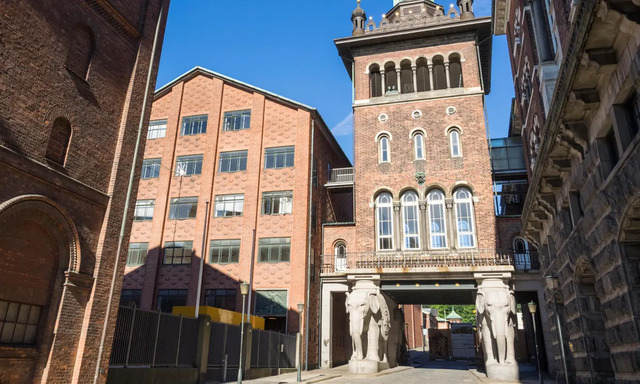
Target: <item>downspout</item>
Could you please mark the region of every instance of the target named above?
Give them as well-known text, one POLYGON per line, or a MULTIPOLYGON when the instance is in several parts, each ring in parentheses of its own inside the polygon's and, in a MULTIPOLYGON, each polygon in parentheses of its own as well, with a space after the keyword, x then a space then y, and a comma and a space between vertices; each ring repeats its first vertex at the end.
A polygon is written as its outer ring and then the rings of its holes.
POLYGON ((119 261, 126 229, 126 219, 128 214, 136 171, 136 165, 141 141, 147 103, 149 96, 149 88, 151 83, 156 51, 164 9, 164 0, 161 0, 160 9, 153 42, 146 83, 138 129, 136 143, 132 161, 129 180, 118 242, 108 300, 104 319, 103 326, 96 363, 93 383, 96 384, 99 378, 101 363, 108 326, 108 321, 111 310, 111 306, 118 274, 119 261))
MULTIPOLYGON (((308 370, 309 335, 309 307, 311 284, 311 245, 312 235, 311 231, 312 223, 313 191, 313 175, 314 153, 314 141, 315 119, 312 114, 311 125, 311 154, 309 183, 310 189, 309 193, 308 232, 308 247, 307 251, 308 255, 307 266, 307 278, 306 301, 305 326, 305 370, 308 370)), ((316 174, 319 172, 316 168, 316 174)))

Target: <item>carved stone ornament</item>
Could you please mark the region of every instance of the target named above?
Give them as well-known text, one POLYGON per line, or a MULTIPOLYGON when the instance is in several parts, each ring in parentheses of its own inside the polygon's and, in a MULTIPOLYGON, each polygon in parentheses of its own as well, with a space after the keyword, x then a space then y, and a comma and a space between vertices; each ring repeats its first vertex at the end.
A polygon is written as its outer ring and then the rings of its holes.
POLYGON ((423 185, 426 181, 426 176, 425 172, 416 172, 415 175, 416 181, 419 185, 423 185))

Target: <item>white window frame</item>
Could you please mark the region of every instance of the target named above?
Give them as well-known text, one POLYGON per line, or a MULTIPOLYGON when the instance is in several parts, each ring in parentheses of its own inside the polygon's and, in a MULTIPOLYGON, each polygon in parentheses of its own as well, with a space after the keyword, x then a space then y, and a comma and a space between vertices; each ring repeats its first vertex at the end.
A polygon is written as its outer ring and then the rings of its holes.
POLYGON ((163 138, 166 136, 167 123, 167 119, 160 119, 156 120, 153 120, 149 122, 148 128, 147 139, 152 140, 163 138))
POLYGON ((418 201, 418 194, 413 191, 408 191, 403 194, 401 199, 402 217, 402 224, 403 234, 402 249, 404 250, 417 250, 421 249, 421 240, 420 221, 418 201), (408 208, 414 210, 415 219, 415 223, 417 230, 417 234, 407 234, 407 212, 408 208), (407 245, 409 238, 416 238, 417 242, 417 247, 408 247, 407 245), (413 196, 415 200, 411 201, 407 201, 407 196, 413 196))
POLYGON ((461 133, 459 130, 455 129, 451 129, 448 134, 449 135, 450 151, 452 157, 462 157, 462 150, 460 137, 461 133), (455 143, 454 140, 454 132, 455 134, 455 143))
POLYGON ((457 244, 459 248, 477 248, 477 241, 475 231, 475 225, 476 227, 475 219, 473 201, 473 196, 471 192, 468 188, 463 187, 457 189, 454 193, 455 216, 456 222, 457 244), (460 227, 460 209, 463 204, 468 204, 469 222, 472 229, 463 231, 460 227), (462 236, 469 236, 473 244, 463 246, 461 240, 462 236), (461 197, 457 196, 462 192, 467 192, 467 197, 461 197))
POLYGON ((345 241, 339 241, 335 243, 334 250, 335 260, 334 267, 336 272, 344 271, 347 267, 347 249, 345 241), (341 253, 341 247, 344 250, 341 253))
POLYGON ((413 139, 414 149, 414 156, 416 160, 424 160, 425 158, 424 147, 424 137, 422 133, 419 132, 414 135, 413 139))
POLYGON ((389 137, 385 136, 381 136, 379 139, 379 163, 389 163, 391 162, 390 155, 390 141, 389 137), (386 144, 386 150, 384 147, 386 144))
POLYGON ((438 189, 434 189, 429 192, 427 196, 428 216, 429 244, 430 249, 448 249, 447 226, 446 211, 445 200, 445 196, 443 192, 438 189), (432 231, 433 209, 437 206, 441 207, 442 213, 442 231, 436 234, 432 231), (434 237, 442 237, 444 240, 444 247, 434 247, 434 237), (437 199, 432 198, 437 194, 441 198, 436 200, 437 199))
POLYGON ((384 192, 379 194, 376 198, 375 226, 376 234, 376 249, 380 251, 394 251, 394 235, 393 208, 393 200, 391 194, 387 192, 384 192), (380 218, 382 209, 388 210, 388 214, 390 225, 390 234, 382 236, 380 234, 381 225, 380 227, 380 218), (390 248, 382 248, 380 245, 382 239, 390 239, 390 248), (381 201, 383 198, 389 201, 381 201))

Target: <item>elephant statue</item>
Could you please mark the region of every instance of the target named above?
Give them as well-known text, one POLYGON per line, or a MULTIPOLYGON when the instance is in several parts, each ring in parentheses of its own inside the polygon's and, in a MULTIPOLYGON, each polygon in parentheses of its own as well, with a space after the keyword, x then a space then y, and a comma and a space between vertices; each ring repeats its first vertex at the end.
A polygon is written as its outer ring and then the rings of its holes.
POLYGON ((485 365, 489 379, 515 379, 511 377, 503 377, 513 375, 514 369, 517 376, 517 366, 514 347, 516 320, 516 304, 513 291, 500 279, 485 279, 479 287, 476 299, 477 322, 480 342, 482 346, 485 358, 485 365), (491 377, 493 372, 499 372, 498 377, 491 377))
MULTIPOLYGON (((370 281, 358 281, 350 294, 346 292, 345 308, 349 316, 349 333, 351 337, 353 354, 349 363, 357 366, 359 361, 375 362, 375 373, 381 367, 393 367, 397 366, 402 334, 402 318, 398 314, 397 305, 380 292, 378 288, 370 281), (384 363, 379 366, 378 362, 384 363)), ((372 372, 354 368, 353 372, 364 373, 372 372)))

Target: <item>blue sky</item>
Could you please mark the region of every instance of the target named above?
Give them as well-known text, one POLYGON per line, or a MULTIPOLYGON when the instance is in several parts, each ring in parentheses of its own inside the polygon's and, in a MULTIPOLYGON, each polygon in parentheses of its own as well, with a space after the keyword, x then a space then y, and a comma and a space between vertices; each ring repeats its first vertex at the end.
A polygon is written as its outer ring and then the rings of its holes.
MULTIPOLYGON (((268 0, 173 0, 170 7, 156 87, 160 87, 196 66, 201 66, 314 107, 318 109, 347 155, 352 159, 353 147, 350 80, 333 42, 337 38, 351 36, 350 15, 356 5, 356 0, 312 0, 302 1, 284 0, 280 1, 268 0)), ((506 136, 513 88, 505 36, 494 37, 492 68, 492 92, 487 98, 487 116, 492 138, 506 136)), ((393 0, 362 0, 361 7, 378 22, 382 15, 393 6, 393 0)), ((491 0, 476 0, 474 6, 475 16, 490 16, 491 0)), ((448 9, 448 3, 435 1, 448 9)))

